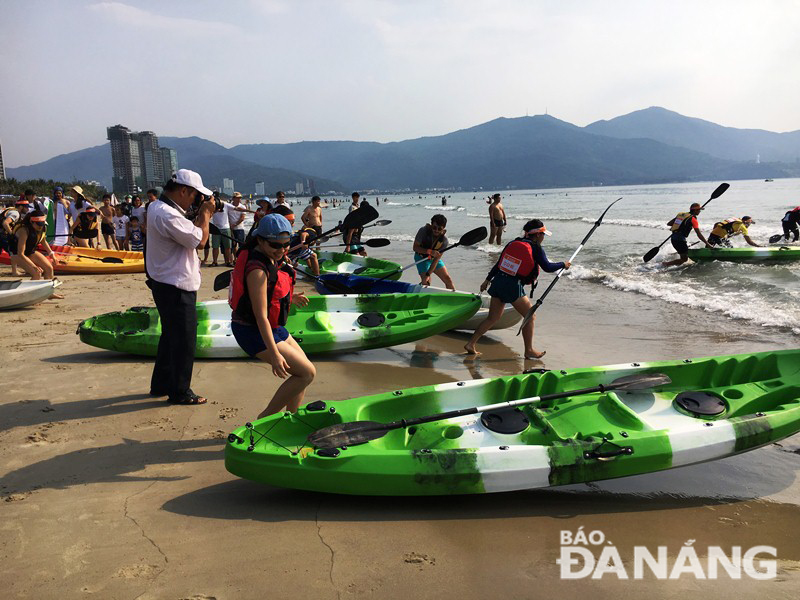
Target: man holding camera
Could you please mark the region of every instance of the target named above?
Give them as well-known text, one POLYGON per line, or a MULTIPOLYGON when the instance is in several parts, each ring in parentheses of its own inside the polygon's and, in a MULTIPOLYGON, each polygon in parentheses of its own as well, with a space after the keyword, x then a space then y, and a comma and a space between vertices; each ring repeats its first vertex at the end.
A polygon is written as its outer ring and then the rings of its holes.
POLYGON ((180 168, 165 185, 162 196, 148 209, 148 232, 145 253, 147 284, 150 288, 160 317, 162 331, 151 381, 150 394, 154 396, 167 396, 170 403, 192 405, 205 403, 207 399, 194 393, 190 388, 197 332, 196 297, 201 281, 199 260, 195 248, 206 244, 209 234, 209 220, 215 209, 212 191, 204 187, 199 173, 180 168))

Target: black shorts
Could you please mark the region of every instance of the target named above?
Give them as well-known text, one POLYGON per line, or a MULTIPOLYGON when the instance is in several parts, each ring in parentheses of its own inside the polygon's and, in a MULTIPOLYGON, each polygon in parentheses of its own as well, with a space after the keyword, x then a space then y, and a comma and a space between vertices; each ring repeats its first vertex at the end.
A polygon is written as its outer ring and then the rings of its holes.
POLYGON ((103 223, 101 225, 101 232, 103 235, 107 235, 114 236, 115 234, 115 230, 113 224, 103 223))
POLYGON ((673 234, 670 239, 673 247, 679 255, 684 255, 688 254, 688 249, 687 238, 680 235, 673 234))
POLYGON ((86 240, 94 239, 98 236, 96 230, 85 231, 77 229, 75 229, 73 233, 74 237, 80 239, 88 239, 86 240))

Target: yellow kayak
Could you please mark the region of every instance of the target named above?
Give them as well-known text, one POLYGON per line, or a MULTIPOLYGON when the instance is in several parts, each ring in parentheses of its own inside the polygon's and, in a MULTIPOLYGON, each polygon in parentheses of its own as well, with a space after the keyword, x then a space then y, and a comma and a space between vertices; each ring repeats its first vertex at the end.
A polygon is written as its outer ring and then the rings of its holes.
POLYGON ((50 246, 55 254, 54 271, 58 274, 102 274, 125 273, 144 273, 144 255, 140 252, 130 252, 70 246, 50 246))

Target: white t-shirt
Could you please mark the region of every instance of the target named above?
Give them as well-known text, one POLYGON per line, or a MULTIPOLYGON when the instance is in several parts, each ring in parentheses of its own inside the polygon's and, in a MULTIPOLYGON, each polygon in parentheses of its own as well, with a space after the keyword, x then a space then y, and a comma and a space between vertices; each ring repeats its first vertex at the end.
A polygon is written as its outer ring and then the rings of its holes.
POLYGON ((127 229, 127 224, 129 221, 129 217, 125 215, 119 216, 112 216, 112 220, 115 230, 115 237, 120 238, 125 238, 127 229))
POLYGON ((184 217, 185 213, 178 207, 173 207, 162 201, 153 202, 148 211, 148 226, 146 264, 147 272, 152 279, 188 291, 197 291, 201 285, 200 263, 196 250, 203 236, 202 230, 184 217))
POLYGON ((146 210, 144 204, 138 207, 132 206, 131 211, 131 216, 136 216, 139 220, 140 224, 145 223, 145 214, 146 210))
POLYGON ((222 201, 223 211, 212 213, 211 221, 214 225, 220 229, 228 229, 230 226, 229 220, 229 216, 231 212, 232 205, 230 203, 222 201))
POLYGON ((232 203, 229 210, 226 206, 226 212, 228 212, 228 217, 231 229, 241 230, 245 230, 244 217, 248 214, 241 211, 237 209, 245 207, 240 203, 239 207, 235 207, 232 203), (237 222, 241 218, 241 222, 234 226, 233 224, 237 222))
POLYGON ((70 200, 69 211, 73 224, 77 218, 79 214, 83 213, 91 205, 87 201, 83 201, 82 207, 80 209, 76 208, 76 200, 70 200))

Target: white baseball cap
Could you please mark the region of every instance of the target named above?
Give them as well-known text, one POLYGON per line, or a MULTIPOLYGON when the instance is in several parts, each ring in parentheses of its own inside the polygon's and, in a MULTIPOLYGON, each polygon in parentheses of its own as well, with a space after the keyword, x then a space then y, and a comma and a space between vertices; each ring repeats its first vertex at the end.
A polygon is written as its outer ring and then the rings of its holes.
POLYGON ((172 180, 179 184, 191 187, 196 190, 207 196, 211 196, 213 192, 204 186, 200 175, 193 171, 186 169, 179 169, 172 175, 172 180))

